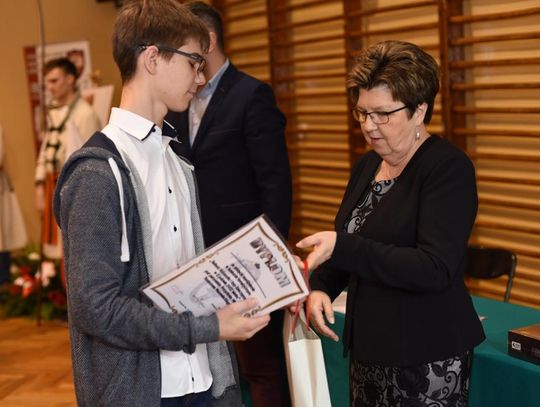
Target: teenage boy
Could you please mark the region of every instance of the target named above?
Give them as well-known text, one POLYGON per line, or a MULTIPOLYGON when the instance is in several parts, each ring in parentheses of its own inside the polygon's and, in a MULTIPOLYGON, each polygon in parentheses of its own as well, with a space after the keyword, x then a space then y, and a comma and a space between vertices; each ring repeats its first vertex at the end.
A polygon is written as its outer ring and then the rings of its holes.
POLYGON ((170 314, 153 307, 143 298, 139 288, 178 267, 203 250, 203 243, 192 167, 174 153, 168 127, 163 118, 168 110, 176 111, 186 109, 198 86, 204 85, 203 69, 205 61, 201 55, 208 46, 208 31, 194 16, 175 0, 145 0, 130 2, 119 12, 113 31, 113 54, 121 74, 123 85, 120 107, 112 110, 109 124, 68 160, 61 174, 55 196, 55 210, 65 238, 64 247, 67 275, 68 308, 76 395, 79 406, 241 406, 235 361, 227 340, 247 339, 269 323, 269 316, 250 318, 241 316, 257 304, 253 299, 230 305, 207 317, 195 317, 190 313, 170 314))

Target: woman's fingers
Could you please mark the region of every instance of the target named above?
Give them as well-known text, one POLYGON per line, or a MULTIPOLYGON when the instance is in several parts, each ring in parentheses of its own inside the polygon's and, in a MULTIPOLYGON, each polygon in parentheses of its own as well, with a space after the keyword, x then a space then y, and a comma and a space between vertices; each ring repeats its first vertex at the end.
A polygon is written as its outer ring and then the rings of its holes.
POLYGON ((313 249, 306 258, 307 263, 310 270, 315 268, 330 258, 333 252, 335 245, 337 236, 336 232, 328 231, 318 232, 303 239, 296 244, 297 247, 305 249, 306 248, 312 247, 313 249))
POLYGON ((309 318, 314 329, 323 335, 328 337, 335 341, 339 341, 339 338, 333 330, 328 327, 325 321, 325 315, 330 323, 334 323, 334 315, 330 299, 328 295, 320 291, 313 291, 309 298, 309 311, 310 313, 309 318))

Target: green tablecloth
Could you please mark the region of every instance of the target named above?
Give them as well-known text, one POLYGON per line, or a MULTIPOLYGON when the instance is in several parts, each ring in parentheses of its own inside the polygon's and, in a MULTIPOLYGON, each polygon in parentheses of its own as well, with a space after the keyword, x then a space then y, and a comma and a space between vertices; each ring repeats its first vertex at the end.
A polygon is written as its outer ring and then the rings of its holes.
MULTIPOLYGON (((487 339, 475 349, 470 389, 469 407, 540 407, 540 366, 507 355, 507 333, 509 329, 540 323, 540 310, 515 305, 474 296, 473 301, 478 314, 485 317, 483 324, 487 339)), ((334 342, 326 338, 322 338, 323 348, 333 407, 347 407, 349 402, 348 360, 342 357, 342 344, 334 342)), ((340 336, 343 328, 344 314, 336 314, 335 330, 340 336)))
POLYGON ((486 335, 486 340, 475 349, 471 381, 469 406, 510 407, 540 407, 540 365, 538 365, 509 356, 507 352, 507 336, 508 330, 533 324, 540 323, 540 310, 506 303, 478 297, 473 297, 475 307, 479 315, 486 317, 482 322, 486 335))
MULTIPOLYGON (((540 323, 540 310, 473 296, 473 301, 478 314, 485 317, 482 323, 487 337, 485 341, 475 349, 470 387, 469 407, 540 407, 540 366, 509 356, 507 352, 507 334, 508 330, 533 324, 540 323)), ((328 380, 333 407, 347 407, 349 403, 348 359, 342 357, 343 347, 341 342, 336 343, 322 336, 322 342, 328 380)), ((333 327, 338 335, 342 333, 344 321, 344 315, 336 312, 336 321, 333 327)), ((248 392, 244 385, 244 403, 246 407, 251 407, 248 392)))

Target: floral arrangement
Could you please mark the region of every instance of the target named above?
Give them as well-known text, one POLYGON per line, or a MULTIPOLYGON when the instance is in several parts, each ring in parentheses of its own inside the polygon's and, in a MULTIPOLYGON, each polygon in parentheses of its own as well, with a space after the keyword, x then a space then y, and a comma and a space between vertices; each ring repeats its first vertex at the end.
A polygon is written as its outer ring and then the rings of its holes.
POLYGON ((65 318, 67 314, 67 307, 65 291, 61 279, 59 261, 42 258, 38 251, 29 248, 13 257, 10 272, 11 276, 10 282, 0 289, 0 315, 7 317, 24 316, 37 317, 38 300, 40 302, 40 315, 42 319, 47 320, 58 318, 65 318))

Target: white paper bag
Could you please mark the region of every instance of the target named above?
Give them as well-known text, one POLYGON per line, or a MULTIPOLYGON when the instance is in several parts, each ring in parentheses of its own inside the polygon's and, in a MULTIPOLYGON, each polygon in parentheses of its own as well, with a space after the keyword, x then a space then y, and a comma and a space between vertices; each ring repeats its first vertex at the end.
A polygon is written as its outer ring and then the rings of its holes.
POLYGON ((285 354, 291 398, 293 407, 330 407, 331 403, 322 349, 321 340, 314 331, 308 328, 304 311, 301 310, 295 327, 291 334, 291 327, 294 322, 294 315, 289 312, 285 312, 285 317, 283 334, 285 354))

